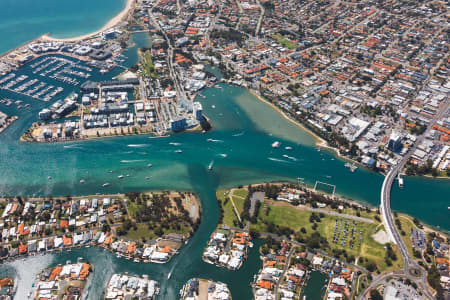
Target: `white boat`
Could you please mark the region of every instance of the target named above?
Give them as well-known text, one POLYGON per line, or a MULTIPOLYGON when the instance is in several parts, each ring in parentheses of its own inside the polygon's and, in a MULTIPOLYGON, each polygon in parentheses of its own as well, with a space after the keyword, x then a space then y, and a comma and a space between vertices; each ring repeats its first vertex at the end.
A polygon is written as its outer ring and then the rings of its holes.
POLYGON ((151 178, 147 176, 147 177, 144 178, 147 180, 149 180, 151 178))
POLYGON ((272 145, 272 148, 279 148, 281 144, 279 141, 274 141, 276 142, 272 143, 271 147, 272 145))
POLYGON ((118 178, 119 179, 121 179, 125 177, 123 175, 119 175, 118 178))
POLYGON ((105 183, 101 186, 106 187, 107 187, 111 184, 107 182, 108 183, 105 183))
POLYGON ((84 184, 85 182, 84 178, 83 180, 82 178, 80 181, 81 184, 84 184))
POLYGON ((214 161, 211 161, 209 165, 208 166, 208 170, 212 170, 214 161))
POLYGON ((52 177, 50 176, 49 175, 47 179, 49 180, 52 180, 52 177))
POLYGON ((285 158, 289 158, 289 156, 285 154, 282 156, 285 158))
POLYGON ((403 188, 404 184, 403 178, 399 175, 398 176, 398 184, 400 188, 403 188))
POLYGON ((147 167, 150 167, 148 168, 152 167, 152 164, 148 164, 147 167))
POLYGON ((175 150, 176 153, 182 153, 182 150, 178 149, 179 150, 175 150))
POLYGON ((290 150, 288 151, 292 150, 292 147, 288 146, 284 148, 286 149, 284 150, 290 150))

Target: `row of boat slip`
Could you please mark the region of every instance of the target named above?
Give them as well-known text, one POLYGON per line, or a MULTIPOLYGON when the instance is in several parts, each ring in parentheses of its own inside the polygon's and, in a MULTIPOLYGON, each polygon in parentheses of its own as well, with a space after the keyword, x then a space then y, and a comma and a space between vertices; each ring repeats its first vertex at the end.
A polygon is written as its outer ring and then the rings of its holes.
POLYGON ((18 79, 12 80, 8 82, 3 86, 1 87, 4 89, 11 89, 13 86, 18 84, 27 79, 29 77, 26 75, 22 75, 17 78, 18 79))
POLYGON ((80 83, 77 79, 66 76, 60 75, 60 73, 58 72, 51 76, 48 76, 51 78, 58 81, 68 84, 75 85, 79 85, 80 83))
POLYGON ((44 76, 44 77, 48 75, 50 73, 56 72, 59 69, 63 67, 69 63, 65 61, 63 61, 59 63, 55 66, 49 69, 44 70, 41 74, 40 72, 40 76, 44 76))
POLYGON ((81 72, 83 71, 77 71, 72 69, 68 67, 65 68, 59 72, 60 74, 63 73, 74 76, 80 77, 86 79, 90 77, 91 75, 92 74, 81 72))
POLYGON ((61 87, 56 88, 52 85, 48 85, 44 82, 40 82, 40 81, 36 79, 32 79, 28 81, 24 81, 29 77, 26 75, 22 75, 15 80, 12 80, 5 85, 0 88, 20 94, 39 99, 42 97, 44 101, 49 101, 55 96, 65 90, 61 87))
POLYGON ((12 106, 10 105, 15 104, 19 109, 23 107, 28 108, 30 107, 30 104, 28 104, 22 105, 23 101, 19 100, 14 101, 14 100, 6 98, 0 100, 0 103, 3 104, 7 106, 12 106))
POLYGON ((0 79, 0 84, 2 84, 10 80, 16 76, 16 74, 14 73, 10 73, 4 77, 0 79))

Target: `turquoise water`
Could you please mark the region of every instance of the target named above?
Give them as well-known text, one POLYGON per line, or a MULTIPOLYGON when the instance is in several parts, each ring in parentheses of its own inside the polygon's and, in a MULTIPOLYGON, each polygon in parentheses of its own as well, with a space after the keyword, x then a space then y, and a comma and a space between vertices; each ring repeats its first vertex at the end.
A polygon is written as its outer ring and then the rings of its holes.
POLYGON ((41 35, 50 32, 52 37, 61 38, 67 38, 74 37, 90 33, 100 29, 113 17, 119 13, 126 5, 126 0, 96 0, 94 1, 88 0, 66 1, 56 0, 0 0, 0 35, 2 38, 0 45, 0 53, 4 53, 41 35))

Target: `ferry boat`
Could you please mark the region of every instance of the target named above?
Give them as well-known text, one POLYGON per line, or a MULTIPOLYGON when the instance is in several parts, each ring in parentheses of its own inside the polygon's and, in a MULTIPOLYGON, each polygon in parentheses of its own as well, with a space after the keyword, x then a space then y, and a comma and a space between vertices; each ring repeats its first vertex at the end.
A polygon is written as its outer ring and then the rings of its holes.
POLYGON ((279 141, 274 141, 276 142, 272 143, 271 147, 272 145, 272 148, 279 148, 281 144, 279 141))

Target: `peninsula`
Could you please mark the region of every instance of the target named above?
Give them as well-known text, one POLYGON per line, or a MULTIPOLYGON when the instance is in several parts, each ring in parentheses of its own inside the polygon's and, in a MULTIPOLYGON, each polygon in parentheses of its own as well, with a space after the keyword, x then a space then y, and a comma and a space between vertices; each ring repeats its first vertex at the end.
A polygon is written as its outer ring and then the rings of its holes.
POLYGON ((192 233, 197 229, 200 220, 201 212, 200 203, 194 194, 189 193, 168 192, 134 193, 108 195, 103 195, 55 198, 26 198, 18 197, 1 199, 2 238, 0 260, 12 260, 29 255, 65 250, 73 248, 96 246, 112 251, 120 258, 132 259, 136 262, 166 263, 187 241, 192 233))

